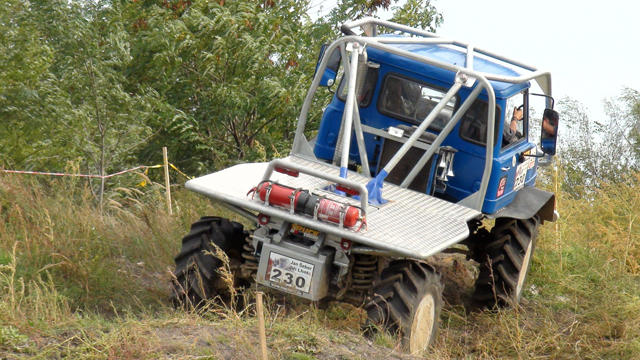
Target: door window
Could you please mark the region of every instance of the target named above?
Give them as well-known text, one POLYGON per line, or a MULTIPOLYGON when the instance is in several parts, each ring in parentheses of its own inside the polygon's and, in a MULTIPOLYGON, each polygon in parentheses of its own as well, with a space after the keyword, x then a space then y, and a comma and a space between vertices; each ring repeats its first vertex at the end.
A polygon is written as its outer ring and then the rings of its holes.
MULTIPOLYGON (((382 96, 378 104, 378 108, 380 112, 386 115, 417 125, 423 122, 434 107, 438 104, 445 94, 442 90, 408 79, 392 75, 388 75, 385 79, 381 92, 382 96)), ((457 96, 454 96, 445 106, 429 126, 429 129, 436 132, 440 132, 450 120, 457 101, 457 96)))
MULTIPOLYGON (((460 137, 465 140, 482 146, 486 146, 487 138, 487 122, 488 116, 487 112, 488 108, 488 102, 481 100, 475 100, 468 110, 464 114, 461 122, 460 131, 460 137)), ((500 108, 496 105, 495 113, 494 146, 497 144, 498 138, 499 122, 501 118, 501 113, 500 108)))
POLYGON ((526 116, 525 97, 525 93, 520 93, 507 99, 504 120, 503 140, 502 145, 503 148, 518 142, 526 137, 526 125, 527 121, 526 116), (518 121, 512 121, 515 115, 521 120, 518 121))

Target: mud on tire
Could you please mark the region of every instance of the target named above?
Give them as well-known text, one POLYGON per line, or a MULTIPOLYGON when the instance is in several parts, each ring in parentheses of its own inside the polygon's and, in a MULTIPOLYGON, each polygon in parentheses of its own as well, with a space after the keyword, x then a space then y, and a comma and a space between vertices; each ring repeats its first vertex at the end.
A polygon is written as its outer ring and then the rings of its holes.
POLYGON ((495 225, 489 234, 478 244, 475 256, 476 260, 480 263, 479 274, 472 297, 472 302, 477 306, 491 309, 497 306, 502 307, 508 306, 512 302, 518 303, 522 295, 527 274, 535 247, 540 225, 540 218, 535 216, 532 218, 524 220, 505 218, 497 219, 495 225))
MULTIPOLYGON (((175 258, 176 268, 174 272, 175 277, 172 282, 171 291, 171 299, 175 306, 194 308, 202 304, 203 300, 218 298, 225 302, 229 300, 228 286, 220 278, 218 269, 224 265, 221 259, 215 256, 216 252, 215 245, 227 254, 232 271, 239 266, 242 260, 241 254, 245 236, 242 224, 217 217, 204 217, 191 225, 191 232, 182 239, 182 248, 180 252, 175 258)), ((235 285, 243 281, 235 276, 235 285)))
POLYGON ((443 306, 442 293, 444 287, 440 281, 440 274, 427 264, 420 262, 407 260, 393 261, 381 274, 380 281, 372 287, 371 294, 365 307, 368 317, 365 330, 370 333, 376 330, 383 330, 400 336, 404 348, 412 354, 417 354, 427 349, 435 339, 439 321, 440 312, 443 306))

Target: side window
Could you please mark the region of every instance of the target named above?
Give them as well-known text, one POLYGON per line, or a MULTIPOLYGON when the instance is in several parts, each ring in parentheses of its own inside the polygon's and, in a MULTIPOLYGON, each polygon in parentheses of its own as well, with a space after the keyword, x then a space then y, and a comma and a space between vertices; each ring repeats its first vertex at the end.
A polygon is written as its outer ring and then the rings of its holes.
MULTIPOLYGON (((445 92, 430 86, 407 79, 389 75, 385 79, 381 92, 381 96, 378 106, 379 111, 384 114, 414 124, 419 124, 424 120, 443 97, 445 92)), ((433 131, 439 132, 443 129, 452 117, 453 110, 457 102, 457 97, 453 97, 445 106, 428 128, 433 131)))
MULTIPOLYGON (((486 146, 487 136, 488 103, 481 100, 476 100, 465 113, 461 121, 460 132, 460 137, 465 140, 482 146, 486 146)), ((501 113, 500 108, 496 105, 495 114, 494 145, 494 147, 498 140, 499 122, 501 118, 501 113)))
POLYGON ((526 137, 526 121, 524 112, 518 116, 521 120, 512 122, 512 119, 518 110, 524 110, 525 102, 525 98, 523 93, 520 93, 511 97, 506 100, 506 108, 504 118, 504 122, 503 141, 502 146, 503 148, 517 142, 526 137))
MULTIPOLYGON (((358 102, 359 100, 359 106, 363 108, 369 106, 373 97, 375 90, 376 85, 378 78, 379 66, 372 66, 370 65, 367 71, 365 82, 361 91, 360 92, 358 102)), ((348 82, 343 75, 338 89, 338 98, 345 103, 346 99, 348 90, 347 83, 348 82)))

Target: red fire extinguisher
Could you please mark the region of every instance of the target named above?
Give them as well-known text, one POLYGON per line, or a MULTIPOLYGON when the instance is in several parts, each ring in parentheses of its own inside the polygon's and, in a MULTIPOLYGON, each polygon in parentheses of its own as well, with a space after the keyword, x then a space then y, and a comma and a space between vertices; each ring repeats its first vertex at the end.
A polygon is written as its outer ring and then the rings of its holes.
POLYGON ((360 211, 357 207, 351 206, 330 200, 311 194, 307 191, 291 188, 268 181, 262 183, 252 191, 259 193, 260 200, 264 201, 271 205, 274 205, 289 209, 293 206, 295 212, 302 213, 313 216, 316 211, 319 219, 339 224, 340 222, 341 211, 344 211, 343 225, 346 227, 354 227, 359 220, 363 220, 360 216, 360 211))

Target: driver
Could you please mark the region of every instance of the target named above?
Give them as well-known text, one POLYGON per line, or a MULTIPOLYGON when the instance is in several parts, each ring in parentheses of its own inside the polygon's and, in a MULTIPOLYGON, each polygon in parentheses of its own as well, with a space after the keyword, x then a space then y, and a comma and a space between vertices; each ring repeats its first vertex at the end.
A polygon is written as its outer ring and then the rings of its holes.
POLYGON ((522 120, 523 116, 523 111, 522 106, 518 107, 514 107, 513 114, 511 120, 508 122, 505 121, 505 124, 503 132, 503 142, 506 146, 506 144, 510 144, 516 141, 521 138, 522 138, 522 134, 519 132, 517 130, 518 121, 522 120))

